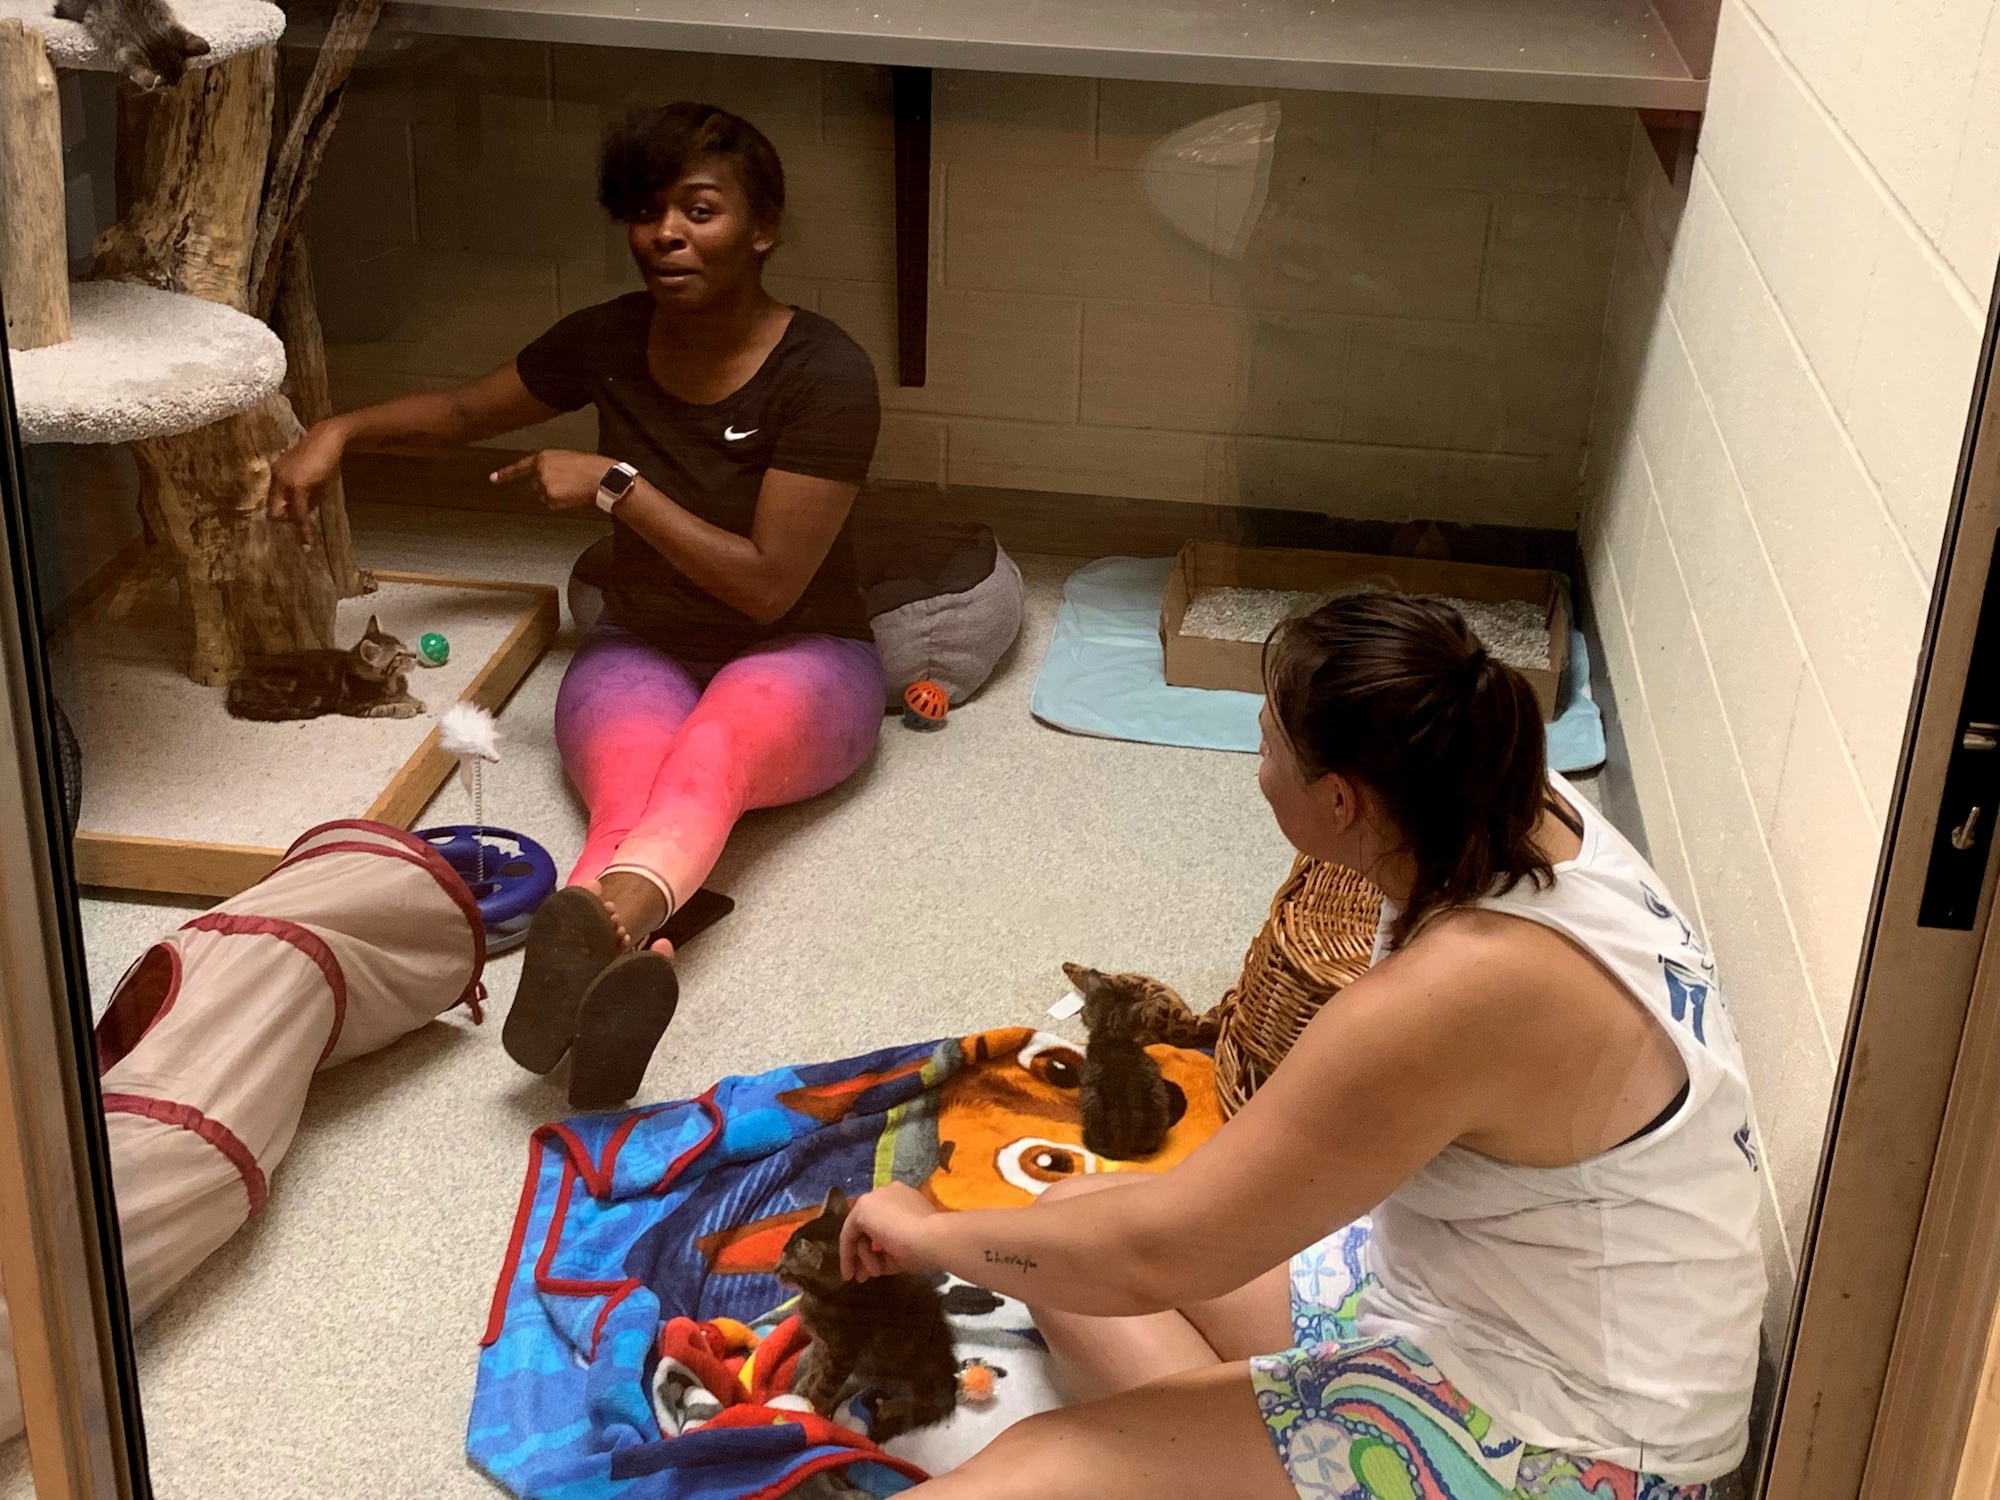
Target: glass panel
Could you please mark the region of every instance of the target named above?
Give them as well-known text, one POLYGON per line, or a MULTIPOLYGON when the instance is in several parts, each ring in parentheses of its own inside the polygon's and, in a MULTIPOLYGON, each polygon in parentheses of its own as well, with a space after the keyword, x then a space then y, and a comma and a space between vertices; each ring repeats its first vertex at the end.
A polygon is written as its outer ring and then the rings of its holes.
MULTIPOLYGON (((1361 1301, 1313 1325, 1325 1337, 1399 1334, 1401 1367, 1456 1414, 1417 1449, 1545 1490, 1601 1460, 1732 1493, 1784 1329, 1957 448, 1993 237, 1909 163, 1908 130, 1956 160, 1958 124, 1917 115, 1880 135, 1754 27, 1724 57, 1699 159, 1688 118, 1549 101, 1549 78, 1472 99, 821 61, 825 36, 767 58, 602 45, 597 21, 548 6, 531 41, 462 4, 411 7, 366 39, 352 9, 292 12, 282 44, 258 50, 267 8, 231 0, 203 22, 213 67, 146 93, 90 70, 62 73, 63 252, 75 337, 14 356, 57 693, 76 738, 77 854, 156 1482, 163 1492, 364 1492, 485 1493, 489 1476, 533 1495, 692 1462, 675 1428, 773 1393, 745 1348, 792 1311, 777 1255, 829 1188, 918 1183, 943 1208, 1022 1206, 1066 1176, 1173 1168, 1299 1045, 1327 1081, 1231 1121, 1222 1140, 1318 1141, 1339 1170, 1247 1188, 1230 1221, 1263 1264, 1176 1242, 1166 1298, 1205 1300, 1383 1199, 1361 1301), (1521 870, 1485 965, 1471 920, 1388 923, 1409 959, 1368 977, 1376 893, 1326 872, 1352 864, 1428 917, 1521 870), (1156 977, 1201 1011, 1236 997, 1219 1036, 1149 989, 1136 1060, 1106 999, 1077 1015, 1066 961, 1156 977), (1378 627, 1414 697, 1348 702, 1378 627), (1269 629, 1339 591, 1343 600, 1271 658, 1274 721, 1259 727, 1269 629), (593 1111, 698 1098, 721 1077, 790 1070, 763 1082, 610 1124, 593 1111), (1356 582, 1447 600, 1453 613, 1345 600, 1356 582), (1393 1046, 1420 1001, 1463 992, 1430 1036, 1393 1046), (1350 981, 1356 1003, 1294 1041, 1315 1005, 1350 981), (1544 814, 1534 746, 1566 780, 1544 814)), ((1136 1229, 1076 1208, 1061 1255, 1006 1240, 936 1256, 958 1332, 960 1414, 893 1449, 932 1470, 964 1461, 1012 1418, 1151 1373, 1299 1341, 1278 1284, 1136 1343, 1084 1314, 1140 1311, 1136 1229)), ((1298 1377, 1263 1372, 1264 1408, 1337 1445, 1329 1475, 1369 1466, 1298 1377)), ((1270 1449, 1241 1404, 1185 1417, 1233 1467, 1270 1449)), ((27 1492, 18 1449, 0 1450, 0 1497, 27 1492)), ((1278 55, 1216 77, 1289 78, 1278 55)), ((1312 1459, 1274 1417, 1296 1479, 1312 1459)))

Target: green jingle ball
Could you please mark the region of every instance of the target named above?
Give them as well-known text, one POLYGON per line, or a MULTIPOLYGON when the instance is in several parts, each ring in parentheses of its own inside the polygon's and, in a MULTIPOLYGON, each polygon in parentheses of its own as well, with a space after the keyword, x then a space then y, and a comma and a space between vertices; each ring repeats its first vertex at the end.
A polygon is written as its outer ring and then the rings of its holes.
POLYGON ((444 665, 449 659, 450 651, 449 642, 443 634, 435 632, 426 632, 420 638, 418 644, 419 653, 425 665, 435 667, 444 665))

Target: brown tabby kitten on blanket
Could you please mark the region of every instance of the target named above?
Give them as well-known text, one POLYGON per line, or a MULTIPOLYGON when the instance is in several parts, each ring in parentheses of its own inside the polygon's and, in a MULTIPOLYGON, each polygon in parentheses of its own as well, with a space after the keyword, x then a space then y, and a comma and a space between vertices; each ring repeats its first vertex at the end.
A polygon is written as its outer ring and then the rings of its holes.
POLYGON ((190 59, 209 53, 209 42, 182 27, 162 0, 57 0, 53 14, 59 19, 81 23, 100 48, 111 57, 117 71, 142 90, 179 83, 190 59))
POLYGON ((1079 965, 1064 964, 1064 971, 1084 999, 1083 1016, 1089 1034, 1079 1092, 1085 1146, 1097 1155, 1120 1161, 1150 1157, 1161 1148, 1172 1125, 1186 1113, 1187 1101, 1179 1087, 1164 1078, 1156 1061, 1143 1048, 1156 1032, 1193 1033, 1199 1026, 1172 990, 1142 975, 1109 975, 1079 965))
POLYGON ((411 718, 424 712, 424 705, 407 691, 408 674, 417 659, 399 639, 382 631, 372 615, 364 634, 350 650, 312 649, 253 658, 229 684, 224 703, 233 717, 261 721, 305 720, 332 714, 369 718, 411 718))
POLYGON ((870 1415, 871 1436, 879 1444, 909 1430, 942 1422, 956 1408, 957 1366, 952 1335, 939 1294, 924 1277, 898 1273, 855 1284, 842 1279, 838 1244, 850 1203, 838 1187, 828 1194, 820 1214, 797 1229, 786 1244, 775 1274, 801 1291, 800 1319, 813 1340, 794 1388, 820 1415, 830 1418, 851 1378, 889 1392, 874 1398, 870 1415))

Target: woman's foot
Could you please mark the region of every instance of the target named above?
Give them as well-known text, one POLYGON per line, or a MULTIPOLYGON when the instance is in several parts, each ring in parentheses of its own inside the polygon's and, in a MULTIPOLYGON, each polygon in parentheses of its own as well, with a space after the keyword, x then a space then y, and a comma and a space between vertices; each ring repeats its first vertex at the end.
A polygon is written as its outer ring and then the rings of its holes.
POLYGON ((586 990, 627 947, 611 910, 593 887, 580 884, 559 890, 544 901, 531 922, 520 981, 503 1026, 502 1042, 509 1055, 528 1071, 543 1075, 553 1069, 571 1046, 586 990))
POLYGON ((570 1066, 569 1103, 579 1109, 612 1109, 629 1101, 640 1089, 650 1058, 673 1017, 678 1001, 678 984, 669 944, 661 941, 644 950, 623 955, 606 967, 592 982, 577 1014, 570 1066))
POLYGON ((588 888, 597 891, 617 930, 622 949, 638 949, 669 917, 669 904, 660 886, 652 880, 627 870, 613 870, 605 873, 598 881, 588 883, 588 888))

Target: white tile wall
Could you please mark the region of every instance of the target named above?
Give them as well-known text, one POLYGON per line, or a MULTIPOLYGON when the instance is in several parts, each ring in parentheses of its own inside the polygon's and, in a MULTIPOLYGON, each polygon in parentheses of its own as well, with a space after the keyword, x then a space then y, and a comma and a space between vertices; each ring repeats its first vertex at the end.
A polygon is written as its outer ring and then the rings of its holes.
POLYGON ((1770 833, 1771 852, 1786 890, 1806 969, 1829 1039, 1837 1038, 1844 1026, 1883 827, 1870 811, 1826 702, 1813 682, 1800 694, 1770 833))
POLYGON ((1717 957, 1756 1093, 1775 1246, 1774 1317, 1809 1202, 1953 477, 2000 233, 2000 49, 1992 0, 1726 0, 1700 154, 1686 183, 1670 187, 1649 159, 1633 156, 1607 326, 1583 531, 1586 562, 1653 852, 1668 883, 1693 902, 1717 957))
POLYGON ((1893 232, 1883 237, 1871 281, 1847 426, 1905 542, 1927 573, 1934 572, 1981 335, 1986 287, 1975 301, 1926 240, 1893 232))
POLYGON ((1853 375, 1867 302, 1866 292, 1877 244, 1889 224, 1888 206, 1856 162, 1847 143, 1826 127, 1816 101, 1788 83, 1784 62, 1770 50, 1743 10, 1728 8, 1718 37, 1716 69, 1725 82, 1703 127, 1703 162, 1736 212, 1735 217, 1793 333, 1836 403, 1844 399, 1853 375))
POLYGON ((1703 638, 1759 826, 1769 828, 1777 801, 1806 661, 1721 437, 1704 401, 1696 400, 1684 439, 1676 491, 1662 497, 1666 528, 1697 616, 1704 623, 1703 638))
POLYGON ((1994 268, 1988 263, 1990 248, 2000 234, 2000 28, 1989 18, 1966 127, 1954 172, 1949 212, 1939 246, 1958 276, 1975 294, 1992 283, 1994 268))

